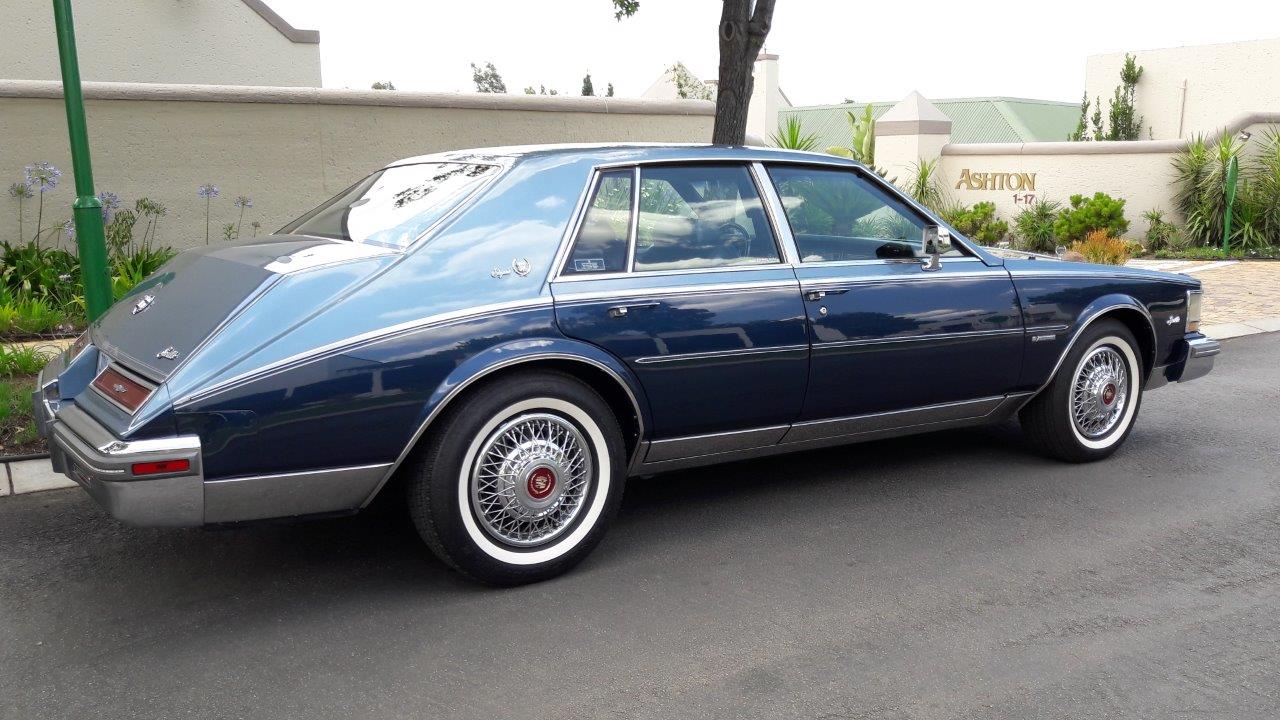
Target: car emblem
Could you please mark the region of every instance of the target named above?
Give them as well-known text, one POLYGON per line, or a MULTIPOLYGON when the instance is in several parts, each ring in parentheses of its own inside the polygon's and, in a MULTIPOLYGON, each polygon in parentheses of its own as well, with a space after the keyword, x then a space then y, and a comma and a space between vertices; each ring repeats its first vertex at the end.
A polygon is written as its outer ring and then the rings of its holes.
POLYGON ((127 392, 129 390, 125 385, 118 383, 112 385, 112 389, 114 392, 122 394, 127 392))
POLYGON ((136 315, 148 309, 154 303, 155 297, 152 295, 146 295, 135 303, 132 309, 132 314, 136 315))
POLYGON ((518 276, 523 277, 528 275, 531 269, 531 265, 529 261, 524 258, 512 260, 512 269, 518 276))
POLYGON ((490 277, 495 279, 499 279, 503 278, 511 273, 511 271, 506 269, 500 268, 495 266, 490 273, 490 277))
POLYGON ((179 353, 174 346, 170 346, 157 353, 157 358, 169 360, 174 360, 179 357, 179 353))
POLYGON ((1166 322, 1167 325, 1173 325, 1181 321, 1181 317, 1176 315, 1170 317, 1166 322))

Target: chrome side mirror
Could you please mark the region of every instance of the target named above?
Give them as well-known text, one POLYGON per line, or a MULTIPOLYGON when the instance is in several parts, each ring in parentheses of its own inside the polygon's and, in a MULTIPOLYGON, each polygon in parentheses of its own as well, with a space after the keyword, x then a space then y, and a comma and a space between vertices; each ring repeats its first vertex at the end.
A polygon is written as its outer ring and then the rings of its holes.
POLYGON ((921 254, 925 256, 922 260, 921 270, 926 271, 936 271, 942 268, 940 258, 942 245, 950 245, 950 234, 947 228, 934 225, 924 227, 921 245, 921 254))

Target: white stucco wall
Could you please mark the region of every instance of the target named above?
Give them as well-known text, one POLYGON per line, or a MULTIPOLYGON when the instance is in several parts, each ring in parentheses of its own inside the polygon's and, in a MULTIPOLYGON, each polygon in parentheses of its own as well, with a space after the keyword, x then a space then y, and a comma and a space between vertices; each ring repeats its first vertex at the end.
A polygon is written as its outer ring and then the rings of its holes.
POLYGON ((753 68, 753 89, 748 109, 747 133, 758 138, 766 139, 777 132, 779 110, 790 107, 790 103, 780 89, 778 56, 771 54, 761 54, 753 68))
MULTIPOLYGON (((321 68, 318 42, 294 42, 242 0, 133 0, 114 2, 97 1, 72 3, 82 80, 91 81, 320 87, 321 68)), ((0 79, 57 80, 61 79, 51 3, 34 0, 6 1, 0 31, 0 79)))
MULTIPOLYGON (((967 205, 985 201, 994 202, 1000 217, 1011 222, 1032 201, 1038 199, 1054 200, 1066 205, 1070 196, 1076 194, 1089 196, 1098 191, 1126 200, 1125 216, 1131 223, 1126 237, 1137 240, 1144 238, 1148 225, 1141 214, 1154 208, 1164 211, 1167 221, 1183 222, 1173 210, 1174 176, 1172 160, 1185 146, 1185 141, 1097 142, 1082 143, 1058 142, 1015 144, 954 144, 943 147, 936 178, 948 194, 967 205), (986 189, 956 187, 966 169, 972 173, 1014 173, 1034 175, 1035 189, 1012 189, 1018 182, 989 182, 986 189)), ((1221 123, 1232 131, 1247 129, 1256 136, 1280 122, 1280 113, 1254 114, 1221 123)))
MULTIPOLYGON (((160 241, 178 248, 205 242, 204 202, 195 196, 198 184, 218 184, 222 196, 212 202, 212 231, 238 219, 232 200, 240 194, 252 197, 255 206, 245 214, 243 233, 255 219, 270 232, 372 171, 398 158, 450 149, 499 145, 565 142, 656 141, 681 142, 705 141, 710 135, 714 108, 708 101, 647 101, 634 99, 327 90, 321 89, 224 87, 91 83, 84 86, 96 187, 120 194, 128 208, 143 195, 164 203, 170 212, 160 225, 160 241)), ((60 83, 0 81, 0 138, 22 138, 22 143, 0 143, 0 188, 20 179, 24 165, 48 160, 65 171, 61 184, 45 197, 45 224, 68 220, 74 191, 60 83)), ((16 201, 0 193, 0 240, 17 235, 16 201)), ((35 204, 27 203, 26 223, 35 223, 35 204)))
MULTIPOLYGON (((1212 133, 1236 115, 1256 111, 1280 111, 1280 38, 1268 40, 1172 48, 1131 52, 1144 71, 1135 93, 1136 112, 1144 118, 1143 139, 1148 139, 1145 129, 1149 127, 1156 140, 1187 138, 1197 133, 1212 133), (1183 108, 1183 82, 1186 86, 1185 115, 1183 108)), ((1089 56, 1086 65, 1086 87, 1090 100, 1101 97, 1105 115, 1107 105, 1118 83, 1125 53, 1089 56)))

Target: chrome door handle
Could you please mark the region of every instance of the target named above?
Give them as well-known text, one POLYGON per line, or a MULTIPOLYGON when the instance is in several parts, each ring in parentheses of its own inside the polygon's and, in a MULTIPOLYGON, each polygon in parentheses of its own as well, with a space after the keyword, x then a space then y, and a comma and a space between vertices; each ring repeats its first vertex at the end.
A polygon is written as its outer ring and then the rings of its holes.
POLYGON ((632 310, 649 309, 656 308, 659 304, 658 302, 645 302, 643 303, 637 303, 615 306, 608 309, 608 313, 611 317, 618 318, 627 316, 632 310))
POLYGON ((828 290, 809 290, 804 293, 804 298, 809 301, 818 301, 823 299, 829 295, 841 295, 849 291, 846 289, 830 289, 828 290))

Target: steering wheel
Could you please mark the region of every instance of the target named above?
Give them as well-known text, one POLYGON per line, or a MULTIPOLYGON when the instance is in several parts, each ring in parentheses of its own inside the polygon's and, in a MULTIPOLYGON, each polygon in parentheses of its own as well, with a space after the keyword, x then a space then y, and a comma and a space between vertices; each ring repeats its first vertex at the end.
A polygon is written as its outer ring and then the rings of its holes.
POLYGON ((747 254, 750 239, 750 235, 746 229, 738 223, 730 221, 723 224, 717 229, 717 239, 724 249, 726 258, 740 258, 747 254))

